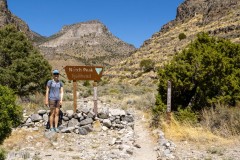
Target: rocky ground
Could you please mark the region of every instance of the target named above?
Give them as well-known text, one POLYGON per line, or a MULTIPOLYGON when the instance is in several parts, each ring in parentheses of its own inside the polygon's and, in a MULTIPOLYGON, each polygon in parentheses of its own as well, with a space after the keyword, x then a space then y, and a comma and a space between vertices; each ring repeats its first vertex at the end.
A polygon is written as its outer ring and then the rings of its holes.
MULTIPOLYGON (((65 133, 57 133, 46 130, 44 126, 36 127, 26 127, 14 129, 12 135, 4 142, 3 147, 8 150, 7 160, 14 160, 27 159, 36 160, 57 160, 61 159, 66 160, 163 160, 167 159, 186 160, 240 160, 240 139, 237 137, 234 143, 223 145, 218 145, 217 143, 205 144, 207 145, 184 141, 175 141, 173 142, 165 138, 164 133, 160 130, 151 130, 149 127, 149 118, 143 112, 132 109, 129 111, 134 117, 134 127, 127 125, 119 129, 113 129, 98 125, 93 127, 93 131, 85 135, 77 134, 75 132, 65 133)), ((107 105, 111 107, 115 106, 107 105)))
POLYGON ((240 160, 240 146, 239 139, 236 139, 236 142, 234 143, 224 145, 220 144, 214 144, 206 145, 200 144, 202 145, 196 145, 195 143, 191 142, 184 141, 182 142, 175 142, 176 146, 175 156, 177 160, 223 160, 240 160))

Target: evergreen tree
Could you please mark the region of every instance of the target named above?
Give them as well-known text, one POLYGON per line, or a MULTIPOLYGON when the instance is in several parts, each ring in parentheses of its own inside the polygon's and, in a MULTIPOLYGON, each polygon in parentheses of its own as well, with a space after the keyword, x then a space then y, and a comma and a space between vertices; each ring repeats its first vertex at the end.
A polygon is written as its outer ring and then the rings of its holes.
POLYGON ((0 85, 0 144, 2 144, 2 143, 6 137, 8 137, 11 133, 11 129, 12 127, 16 127, 20 124, 22 117, 21 107, 17 105, 16 106, 15 100, 16 102, 16 98, 13 91, 7 87, 3 86, 0 85))
POLYGON ((184 33, 180 33, 179 35, 179 39, 180 41, 184 39, 186 39, 186 35, 184 33))
POLYGON ((35 92, 43 92, 45 88, 45 84, 46 80, 50 78, 51 73, 51 67, 49 64, 39 52, 26 37, 22 32, 18 31, 13 25, 8 25, 0 29, 0 84, 6 86, 13 89, 15 93, 21 96, 28 95, 35 92))
POLYGON ((144 72, 148 72, 154 69, 154 67, 155 63, 150 59, 143 59, 140 63, 140 67, 142 68, 144 72))
POLYGON ((195 41, 188 45, 182 52, 177 54, 170 63, 159 70, 159 82, 158 93, 156 101, 156 106, 152 109, 156 113, 162 112, 166 110, 167 96, 167 82, 169 79, 172 83, 172 110, 176 111, 179 107, 183 109, 189 107, 194 110, 200 110, 204 107, 208 107, 213 105, 217 102, 234 106, 240 99, 240 45, 232 43, 228 40, 211 37, 205 33, 200 33, 195 41))

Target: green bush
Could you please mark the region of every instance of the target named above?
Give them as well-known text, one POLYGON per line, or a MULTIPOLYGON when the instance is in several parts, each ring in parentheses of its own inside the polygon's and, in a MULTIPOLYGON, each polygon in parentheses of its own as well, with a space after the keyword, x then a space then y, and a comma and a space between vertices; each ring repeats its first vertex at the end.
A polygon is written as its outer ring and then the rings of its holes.
POLYGON ((182 123, 186 122, 192 124, 196 124, 198 121, 198 115, 194 112, 192 110, 189 106, 188 107, 183 109, 179 107, 177 112, 174 115, 174 117, 180 122, 184 122, 182 123))
POLYGON ((47 61, 33 45, 22 32, 18 31, 15 27, 11 25, 7 25, 0 29, 0 84, 4 86, 8 86, 9 88, 13 89, 16 94, 20 96, 25 96, 37 92, 45 92, 45 84, 47 80, 51 78, 51 67, 47 61))
POLYGON ((85 82, 84 80, 83 86, 87 87, 91 86, 90 82, 88 81, 90 80, 86 80, 85 82))
POLYGON ((5 160, 6 158, 6 151, 4 149, 0 148, 0 160, 5 160))
POLYGON ((180 33, 179 35, 179 39, 180 41, 184 39, 186 39, 186 35, 184 33, 180 33))
POLYGON ((155 63, 150 59, 145 59, 141 61, 140 64, 140 68, 142 68, 144 72, 148 72, 154 69, 154 67, 155 63))
POLYGON ((11 133, 11 129, 12 127, 16 127, 20 124, 22 117, 22 111, 21 107, 15 104, 16 98, 13 91, 7 87, 3 86, 0 85, 0 144, 2 144, 2 143, 6 137, 8 137, 11 133))
POLYGON ((159 80, 158 93, 156 105, 153 109, 155 113, 163 111, 163 108, 166 108, 167 98, 167 81, 171 79, 172 85, 172 108, 173 111, 177 111, 178 107, 184 109, 190 106, 193 111, 199 111, 206 107, 210 107, 219 102, 231 106, 235 106, 240 99, 240 63, 239 65, 240 57, 240 44, 236 44, 224 39, 211 37, 204 33, 198 34, 198 36, 196 40, 190 44, 180 53, 175 56, 170 63, 166 64, 163 68, 158 71, 159 80))
POLYGON ((85 98, 91 96, 93 93, 92 94, 93 90, 92 92, 93 88, 86 88, 80 92, 79 95, 80 98, 84 97, 85 98))

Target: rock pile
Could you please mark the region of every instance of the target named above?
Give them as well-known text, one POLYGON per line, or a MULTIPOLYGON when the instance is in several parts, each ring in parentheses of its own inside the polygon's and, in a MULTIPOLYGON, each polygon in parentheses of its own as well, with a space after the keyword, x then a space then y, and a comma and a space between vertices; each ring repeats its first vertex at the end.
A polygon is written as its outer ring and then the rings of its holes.
POLYGON ((35 132, 27 136, 27 140, 22 142, 17 150, 13 149, 7 154, 7 159, 43 159, 47 160, 60 159, 70 160, 73 159, 96 160, 122 160, 131 159, 136 148, 134 141, 134 116, 126 111, 119 109, 114 109, 106 107, 100 108, 96 116, 90 107, 80 107, 75 114, 72 110, 63 111, 61 119, 63 120, 59 128, 61 133, 52 132, 47 129, 42 133, 40 128, 46 127, 50 110, 39 110, 38 113, 29 115, 24 114, 25 119, 23 124, 19 128, 15 128, 13 132, 19 132, 26 131, 30 133, 35 132), (36 132, 33 130, 39 130, 36 132))
POLYGON ((161 131, 158 132, 159 136, 158 145, 155 149, 157 151, 158 155, 158 159, 161 160, 164 158, 167 159, 176 159, 176 157, 174 156, 176 149, 177 146, 171 141, 165 138, 164 133, 161 131))
MULTIPOLYGON (((68 133, 73 132, 77 134, 85 135, 94 130, 96 131, 112 129, 117 129, 119 130, 129 126, 133 129, 134 125, 134 119, 133 115, 123 110, 119 109, 101 108, 97 115, 90 109, 92 108, 83 107, 82 109, 78 108, 76 113, 75 114, 73 110, 67 110, 64 112, 60 112, 60 116, 59 130, 63 133, 68 133)), ((49 118, 50 111, 48 110, 39 110, 37 114, 33 114, 29 116, 26 116, 26 112, 24 115, 25 119, 23 125, 22 123, 21 127, 28 128, 30 127, 35 128, 45 126, 47 127, 49 118)))

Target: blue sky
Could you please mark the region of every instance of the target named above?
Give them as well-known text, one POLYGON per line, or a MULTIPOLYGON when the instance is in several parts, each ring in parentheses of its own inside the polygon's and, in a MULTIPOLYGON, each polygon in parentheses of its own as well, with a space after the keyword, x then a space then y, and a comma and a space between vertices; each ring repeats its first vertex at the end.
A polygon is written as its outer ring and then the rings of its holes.
POLYGON ((176 18, 177 7, 185 0, 7 0, 9 10, 15 15, 22 19, 29 25, 30 29, 44 36, 50 36, 60 31, 63 26, 93 20, 99 20, 105 25, 106 25, 110 32, 117 37, 126 42, 133 45, 138 48, 142 45, 144 41, 148 39, 156 32, 160 31, 161 27, 168 22, 176 18))

